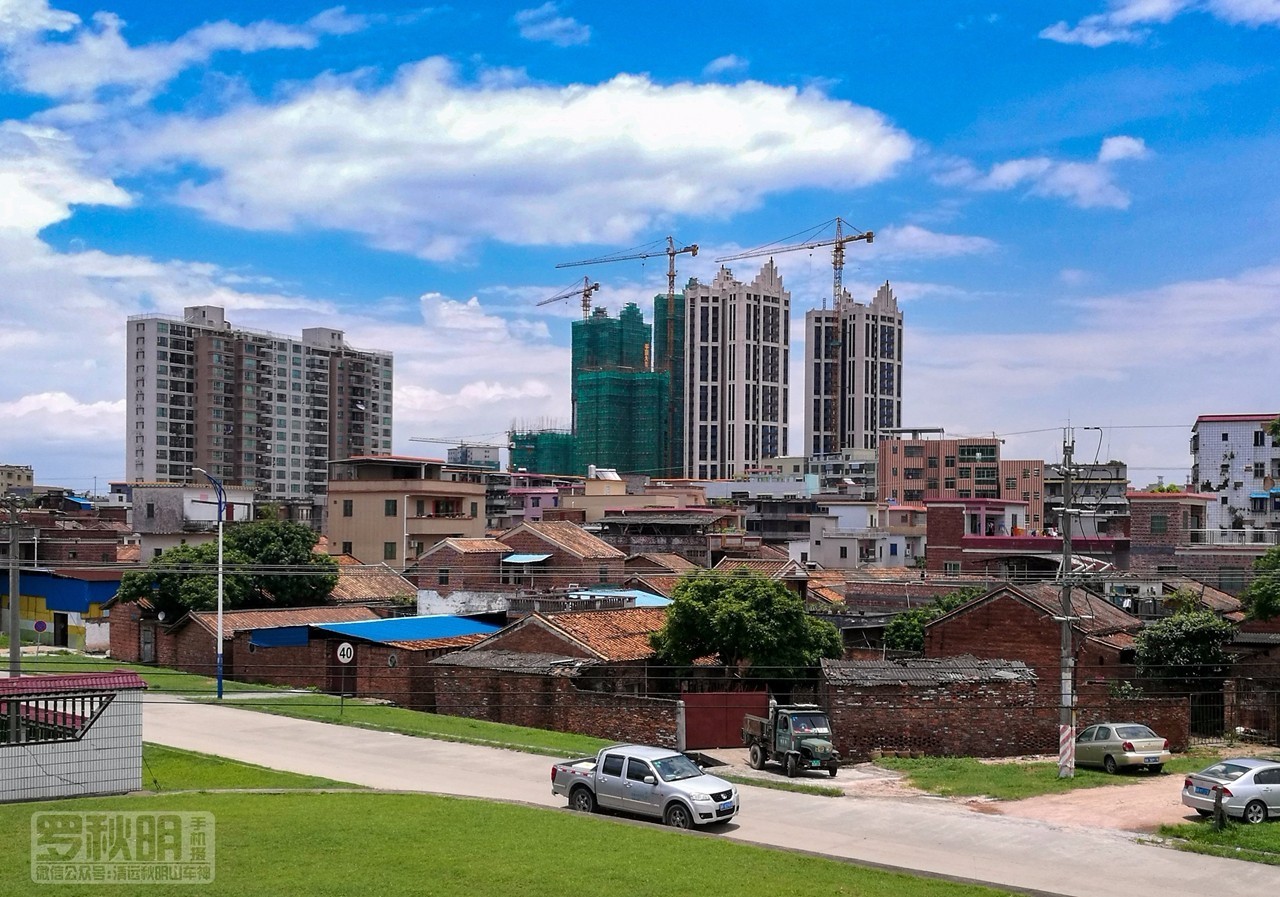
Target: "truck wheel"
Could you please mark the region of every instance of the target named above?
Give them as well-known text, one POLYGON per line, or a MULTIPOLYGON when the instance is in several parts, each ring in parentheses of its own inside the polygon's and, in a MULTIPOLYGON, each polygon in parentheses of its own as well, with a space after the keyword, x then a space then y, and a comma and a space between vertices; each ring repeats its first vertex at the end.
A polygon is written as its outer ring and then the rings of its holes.
POLYGON ((586 786, 577 786, 571 792, 569 800, 570 809, 575 811, 589 814, 595 812, 596 808, 596 801, 592 792, 586 786))
POLYGON ((796 777, 798 770, 798 762, 795 754, 789 754, 786 759, 785 765, 786 775, 791 778, 796 777))
POLYGON ((686 829, 691 828, 692 824, 692 818, 690 812, 683 804, 676 802, 668 806, 664 815, 664 820, 667 825, 675 828, 686 829))
POLYGON ((758 770, 763 769, 765 762, 765 755, 762 746, 758 744, 754 744, 750 747, 749 754, 749 764, 751 768, 758 770))
POLYGON ((839 768, 833 765, 828 768, 828 770, 830 777, 836 777, 838 769, 839 768))

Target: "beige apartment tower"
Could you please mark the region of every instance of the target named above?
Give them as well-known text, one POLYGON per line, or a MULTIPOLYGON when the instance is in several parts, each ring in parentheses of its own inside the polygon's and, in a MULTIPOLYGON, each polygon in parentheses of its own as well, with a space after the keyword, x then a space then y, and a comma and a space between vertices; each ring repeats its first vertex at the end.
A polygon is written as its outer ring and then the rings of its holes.
POLYGON ((259 501, 314 503, 326 493, 328 461, 358 456, 391 454, 393 360, 391 353, 355 349, 345 344, 342 331, 321 327, 305 328, 300 338, 232 327, 219 306, 186 307, 182 317, 143 315, 128 317, 126 347, 127 395, 126 476, 131 482, 187 482, 200 478, 192 469, 199 466, 228 485, 250 487, 259 501))

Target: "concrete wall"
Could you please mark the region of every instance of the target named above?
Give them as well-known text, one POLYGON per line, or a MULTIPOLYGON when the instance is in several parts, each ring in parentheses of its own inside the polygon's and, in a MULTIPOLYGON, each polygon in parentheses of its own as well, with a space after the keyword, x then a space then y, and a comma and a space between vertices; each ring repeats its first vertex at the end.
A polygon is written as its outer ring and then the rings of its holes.
POLYGON ((93 795, 118 794, 139 790, 142 786, 142 721, 141 688, 118 691, 98 718, 77 741, 25 744, 17 746, 0 745, 0 802, 50 799, 93 795))

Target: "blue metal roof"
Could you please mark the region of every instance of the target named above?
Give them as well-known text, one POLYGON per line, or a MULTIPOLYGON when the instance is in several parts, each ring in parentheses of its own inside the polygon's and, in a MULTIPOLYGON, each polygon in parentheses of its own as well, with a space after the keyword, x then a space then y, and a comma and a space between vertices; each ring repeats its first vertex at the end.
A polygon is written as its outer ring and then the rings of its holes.
POLYGON ((65 500, 72 503, 81 508, 87 510, 93 510, 93 503, 87 499, 74 496, 64 496, 65 500))
POLYGON ((664 607, 672 603, 670 599, 660 595, 640 589, 608 588, 599 588, 597 589, 584 589, 574 590, 571 594, 575 595, 606 596, 620 596, 634 599, 635 607, 664 607))
POLYGON ((1269 493, 1262 491, 1254 491, 1250 493, 1250 498, 1255 499, 1264 499, 1269 497, 1269 493))
POLYGON ((530 554, 514 553, 503 558, 501 562, 503 563, 522 564, 535 563, 547 560, 553 555, 549 554, 530 554))
POLYGON ((312 624, 312 628, 382 643, 389 642, 445 638, 464 635, 487 634, 497 631, 499 626, 459 616, 437 615, 404 617, 341 623, 312 624))

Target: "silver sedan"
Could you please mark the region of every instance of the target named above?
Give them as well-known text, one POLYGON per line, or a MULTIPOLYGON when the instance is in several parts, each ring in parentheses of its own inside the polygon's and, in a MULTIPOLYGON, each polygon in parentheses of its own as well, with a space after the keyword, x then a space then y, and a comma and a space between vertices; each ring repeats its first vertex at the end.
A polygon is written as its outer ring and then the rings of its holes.
POLYGON ((1181 798, 1184 805, 1193 808, 1202 816, 1212 815, 1217 794, 1221 792, 1223 808, 1228 816, 1237 817, 1247 824, 1256 824, 1271 818, 1280 818, 1280 762, 1257 758, 1233 758, 1218 762, 1185 778, 1181 798))
POLYGON ((1123 768, 1146 768, 1155 773, 1161 772, 1164 765, 1171 757, 1167 741, 1145 725, 1131 722, 1101 723, 1086 728, 1075 740, 1076 765, 1102 766, 1108 773, 1116 773, 1123 768))

